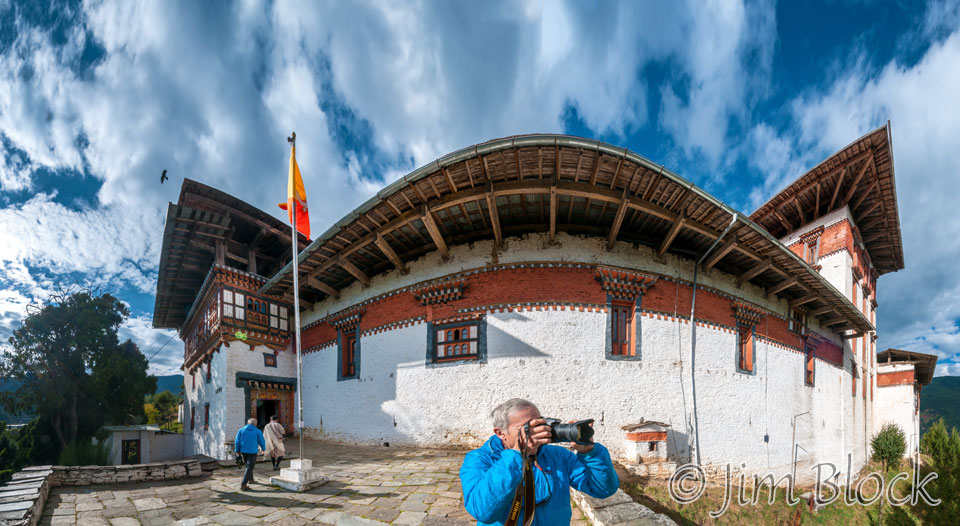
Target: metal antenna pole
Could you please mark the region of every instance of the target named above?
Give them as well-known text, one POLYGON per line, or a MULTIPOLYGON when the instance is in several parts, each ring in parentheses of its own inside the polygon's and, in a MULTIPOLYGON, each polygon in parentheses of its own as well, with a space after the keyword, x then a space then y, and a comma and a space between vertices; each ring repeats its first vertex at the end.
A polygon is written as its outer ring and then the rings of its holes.
MULTIPOLYGON (((297 200, 295 193, 295 188, 292 188, 294 193, 292 207, 292 236, 291 241, 292 251, 294 300, 293 305, 294 317, 297 376, 297 397, 299 448, 299 460, 303 460, 303 418, 302 395, 303 386, 301 368, 301 352, 300 329, 298 272, 299 268, 298 255, 298 244, 296 220, 297 216, 296 210, 297 200)), ((290 169, 292 172, 295 159, 295 146, 296 134, 292 131, 292 136, 287 138, 292 148, 292 156, 290 169)), ((293 184, 293 180, 288 184, 293 184)))

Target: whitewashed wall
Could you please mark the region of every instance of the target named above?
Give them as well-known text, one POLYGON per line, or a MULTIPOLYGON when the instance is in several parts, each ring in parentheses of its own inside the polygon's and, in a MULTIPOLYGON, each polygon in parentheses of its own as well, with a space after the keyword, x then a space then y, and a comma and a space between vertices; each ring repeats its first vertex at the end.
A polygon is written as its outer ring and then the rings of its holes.
MULTIPOLYGON (((693 432, 688 324, 642 317, 642 361, 611 361, 604 359, 606 313, 555 311, 487 314, 487 364, 473 363, 427 368, 425 362, 427 336, 425 323, 360 338, 360 379, 337 382, 335 345, 304 356, 305 425, 316 434, 335 439, 371 443, 478 444, 492 434, 488 413, 497 403, 514 396, 533 400, 545 415, 561 418, 596 418, 597 439, 617 454, 625 451, 621 426, 645 419, 669 422, 668 453, 672 459, 686 461, 693 432)), ((791 472, 793 417, 798 414, 796 433, 802 467, 826 459, 845 471, 847 451, 854 454, 854 471, 862 465, 866 452, 860 447, 872 426, 857 416, 858 402, 851 402, 849 373, 817 361, 815 387, 804 386, 804 362, 802 354, 760 342, 756 348, 755 375, 735 372, 735 334, 714 328, 697 327, 697 393, 701 453, 705 464, 746 463, 748 471, 791 472)), ((355 284, 341 292, 341 300, 321 302, 304 317, 304 324, 381 293, 416 282, 490 264, 527 261, 576 261, 602 263, 692 279, 692 261, 668 257, 658 261, 647 248, 620 244, 608 253, 600 239, 560 235, 561 246, 549 246, 539 234, 508 240, 508 248, 494 257, 489 242, 451 248, 452 261, 443 264, 434 253, 409 264, 410 275, 389 274, 374 277, 368 289, 355 284)), ((787 302, 764 298, 762 291, 749 284, 736 289, 735 278, 714 270, 703 274, 699 284, 727 291, 786 316, 787 302)), ((846 347, 844 364, 849 363, 850 351, 846 347)))
POLYGON ((236 341, 221 346, 213 355, 211 383, 205 383, 204 368, 197 372, 197 389, 192 389, 190 375, 185 375, 185 393, 189 407, 196 407, 195 427, 191 432, 189 421, 189 408, 186 409, 184 428, 184 455, 202 454, 221 459, 230 459, 233 453, 224 443, 234 441, 237 430, 244 425, 248 416, 245 412, 245 393, 243 387, 237 387, 236 376, 239 371, 267 376, 296 378, 294 354, 288 350, 277 354, 277 368, 264 367, 263 353, 273 353, 270 348, 262 345, 251 348, 248 344, 236 341), (210 428, 207 432, 203 430, 203 406, 210 402, 210 428))
MULTIPOLYGON (((907 441, 907 456, 916 449, 918 440, 918 416, 915 412, 915 387, 911 384, 885 386, 877 390, 877 417, 873 433, 878 432, 885 424, 892 423, 898 425, 903 432, 907 441)), ((883 373, 901 372, 914 370, 913 364, 885 364, 878 368, 883 373)))
POLYGON ((224 446, 227 429, 226 421, 228 410, 226 391, 227 380, 226 353, 230 349, 222 347, 212 354, 211 373, 211 382, 205 380, 206 367, 201 367, 196 373, 196 387, 194 388, 190 375, 186 374, 184 380, 186 405, 185 409, 184 440, 184 456, 200 454, 222 459, 227 457, 224 446), (204 406, 210 403, 210 424, 208 430, 204 430, 204 406), (191 408, 195 409, 193 430, 189 421, 191 408))

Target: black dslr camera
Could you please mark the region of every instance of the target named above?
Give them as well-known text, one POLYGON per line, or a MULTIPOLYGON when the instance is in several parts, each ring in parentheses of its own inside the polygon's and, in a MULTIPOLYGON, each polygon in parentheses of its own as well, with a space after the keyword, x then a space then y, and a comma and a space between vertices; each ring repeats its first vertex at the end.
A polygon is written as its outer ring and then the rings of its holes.
MULTIPOLYGON (((545 422, 551 429, 550 443, 569 442, 574 442, 581 445, 589 445, 593 443, 594 429, 590 426, 594 421, 594 419, 581 420, 574 423, 562 423, 561 420, 553 418, 544 418, 545 422)), ((526 423, 523 428, 527 437, 530 433, 530 424, 526 423)))

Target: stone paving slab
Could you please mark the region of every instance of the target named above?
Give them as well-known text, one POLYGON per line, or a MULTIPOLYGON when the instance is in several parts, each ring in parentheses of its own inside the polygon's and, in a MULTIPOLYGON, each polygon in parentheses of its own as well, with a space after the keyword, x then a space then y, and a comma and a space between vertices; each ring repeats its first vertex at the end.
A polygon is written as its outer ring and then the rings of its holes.
MULTIPOLYGON (((276 474, 265 461, 256 466, 253 482, 247 491, 238 490, 242 469, 232 466, 211 471, 198 478, 112 485, 61 487, 52 489, 39 523, 43 525, 91 526, 243 526, 247 525, 300 526, 311 524, 342 526, 472 526, 476 524, 463 507, 458 471, 465 451, 391 447, 366 447, 305 440, 305 458, 310 458, 330 481, 305 493, 292 493, 269 485, 269 477, 276 474)), ((590 526, 590 520, 575 505, 572 526, 590 526)), ((291 457, 296 458, 297 441, 288 439, 287 448, 291 457)))
MULTIPOLYGON (((247 491, 238 490, 242 470, 232 466, 216 470, 198 478, 138 483, 53 488, 45 506, 40 524, 79 526, 142 526, 166 524, 181 526, 238 526, 267 524, 275 526, 301 526, 307 524, 327 524, 341 526, 395 525, 400 526, 471 526, 476 523, 463 508, 458 472, 465 451, 390 447, 364 447, 305 440, 305 453, 330 481, 301 495, 269 486, 269 477, 276 474, 268 463, 258 463, 253 481, 247 491)), ((287 448, 295 459, 297 441, 288 441, 287 448)))

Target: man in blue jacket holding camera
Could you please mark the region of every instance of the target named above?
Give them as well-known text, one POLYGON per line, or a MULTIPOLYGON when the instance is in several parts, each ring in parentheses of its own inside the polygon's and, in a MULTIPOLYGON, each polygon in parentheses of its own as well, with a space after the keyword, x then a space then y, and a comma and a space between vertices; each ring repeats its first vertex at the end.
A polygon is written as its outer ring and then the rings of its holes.
MULTIPOLYGON (((523 478, 524 452, 535 461, 531 466, 533 474, 535 508, 532 525, 537 526, 569 525, 571 520, 570 487, 597 498, 606 498, 617 492, 619 481, 608 451, 603 445, 592 443, 573 443, 576 454, 562 447, 549 445, 553 432, 536 407, 529 401, 515 398, 501 404, 491 412, 495 435, 490 437, 483 446, 466 454, 460 473, 466 510, 483 526, 504 525, 510 515, 515 496, 523 478)), ((524 521, 522 510, 516 524, 521 525, 524 521)))

